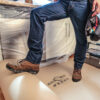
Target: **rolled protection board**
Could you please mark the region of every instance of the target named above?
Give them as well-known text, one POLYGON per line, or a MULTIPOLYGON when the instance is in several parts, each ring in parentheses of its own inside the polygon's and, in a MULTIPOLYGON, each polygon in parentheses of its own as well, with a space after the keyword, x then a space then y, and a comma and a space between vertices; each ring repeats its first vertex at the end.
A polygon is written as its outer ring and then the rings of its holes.
POLYGON ((34 75, 27 73, 25 73, 15 74, 7 70, 5 66, 8 61, 11 62, 13 61, 14 63, 14 60, 4 60, 6 61, 1 61, 0 64, 0 85, 4 98, 4 100, 50 100, 48 99, 53 100, 60 100, 54 92, 49 88, 41 81, 34 75))

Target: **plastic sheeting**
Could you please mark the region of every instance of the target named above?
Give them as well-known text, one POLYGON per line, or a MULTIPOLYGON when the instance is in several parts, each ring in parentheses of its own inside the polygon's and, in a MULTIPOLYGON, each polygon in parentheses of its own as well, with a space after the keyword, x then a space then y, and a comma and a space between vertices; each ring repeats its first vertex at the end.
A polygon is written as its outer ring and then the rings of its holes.
POLYGON ((75 36, 72 24, 69 18, 66 18, 64 19, 52 21, 50 21, 46 23, 45 32, 45 39, 43 40, 47 41, 45 43, 44 52, 45 58, 46 58, 48 62, 43 64, 43 65, 46 64, 46 65, 57 62, 57 63, 61 63, 62 62, 67 61, 67 60, 74 52, 76 42, 75 40, 75 36), (48 60, 49 59, 51 60, 48 60))
MULTIPOLYGON (((10 59, 14 58, 21 59, 25 57, 27 53, 28 50, 27 45, 27 41, 29 29, 30 23, 29 19, 30 17, 30 12, 32 8, 26 7, 19 7, 4 5, 0 5, 0 23, 1 41, 3 59, 10 59)), ((47 22, 45 24, 45 29, 43 43, 43 55, 42 60, 43 62, 48 61, 45 64, 50 64, 55 62, 59 62, 66 61, 68 57, 74 53, 75 45, 75 37, 73 27, 71 23, 70 19, 61 19, 63 20, 58 20, 47 22)), ((41 66, 45 66, 44 65, 44 63, 41 63, 41 66)))
POLYGON ((91 54, 92 56, 92 54, 97 57, 100 58, 100 40, 98 41, 91 41, 89 37, 88 40, 88 45, 89 43, 87 53, 91 54))
POLYGON ((30 12, 32 8, 26 7, 11 6, 7 5, 0 5, 0 27, 1 37, 1 41, 2 49, 3 59, 15 58, 20 59, 20 58, 24 58, 28 50, 27 47, 27 43, 26 43, 29 30, 29 24, 30 12))
POLYGON ((100 58, 100 44, 98 43, 99 44, 95 43, 97 44, 91 43, 89 43, 89 48, 87 52, 91 55, 96 57, 100 58))
MULTIPOLYGON (((2 55, 1 44, 1 40, 0 42, 0 60, 3 60, 2 55)), ((0 41, 1 39, 1 32, 0 34, 0 41)))

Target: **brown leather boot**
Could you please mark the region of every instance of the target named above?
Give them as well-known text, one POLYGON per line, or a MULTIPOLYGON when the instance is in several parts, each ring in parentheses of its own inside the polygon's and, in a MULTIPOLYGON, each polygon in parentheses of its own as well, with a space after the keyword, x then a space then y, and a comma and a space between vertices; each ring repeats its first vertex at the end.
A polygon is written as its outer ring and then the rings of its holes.
POLYGON ((32 64, 31 62, 24 60, 20 60, 22 61, 17 61, 17 63, 15 64, 9 64, 11 63, 6 64, 6 68, 9 69, 9 70, 14 72, 15 73, 28 72, 32 74, 35 74, 39 72, 39 64, 32 64))
POLYGON ((75 83, 76 82, 80 81, 82 79, 81 70, 82 69, 74 69, 72 77, 72 79, 75 83))

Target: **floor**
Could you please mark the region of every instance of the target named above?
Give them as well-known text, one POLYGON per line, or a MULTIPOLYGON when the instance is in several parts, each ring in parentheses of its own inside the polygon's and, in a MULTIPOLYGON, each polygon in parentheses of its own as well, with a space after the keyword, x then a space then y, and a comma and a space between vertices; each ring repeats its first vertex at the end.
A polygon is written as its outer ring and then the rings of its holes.
MULTIPOLYGON (((100 100, 100 69, 99 69, 87 64, 84 64, 82 71, 82 77, 83 77, 81 81, 79 82, 72 82, 73 63, 73 60, 72 58, 67 61, 68 62, 57 64, 53 64, 49 66, 43 67, 40 68, 40 71, 36 76, 28 73, 23 73, 15 74, 10 71, 6 69, 5 64, 10 61, 12 62, 15 60, 6 60, 1 63, 0 64, 0 84, 2 87, 3 91, 5 94, 6 98, 13 98, 7 100, 30 100, 27 98, 34 98, 33 94, 35 95, 37 90, 39 92, 40 90, 40 96, 41 94, 41 89, 44 91, 48 89, 45 86, 49 87, 57 96, 61 100, 100 100), (40 79, 44 83, 45 85, 40 84, 40 79), (39 83, 40 85, 36 88, 39 83), (36 81, 38 77, 38 82, 36 81), (26 87, 28 84, 28 88, 26 87), (14 93, 14 97, 12 94, 14 93), (29 95, 26 94, 30 93, 29 94, 29 95), (17 92, 13 92, 14 91, 15 91, 17 92), (24 94, 24 98, 23 96, 24 94), (25 99, 22 99, 23 98, 25 99)), ((43 94, 42 97, 44 97, 48 96, 48 94, 47 92, 43 94), (45 94, 47 95, 44 95, 45 94)), ((0 99, 0 100, 4 100, 1 92, 0 91, 0 96, 2 96, 0 99)), ((38 94, 38 98, 39 97, 39 93, 37 93, 36 98, 38 94)), ((38 100, 36 99, 29 99, 32 100, 38 100)))
POLYGON ((77 83, 72 82, 71 77, 72 79, 73 65, 73 59, 69 59, 67 62, 59 64, 54 64, 47 67, 45 67, 41 68, 39 73, 36 76, 44 83, 59 96, 61 100, 100 100, 100 69, 99 69, 87 64, 84 64, 82 71, 82 77, 83 77, 81 81, 79 82, 75 82, 77 83))

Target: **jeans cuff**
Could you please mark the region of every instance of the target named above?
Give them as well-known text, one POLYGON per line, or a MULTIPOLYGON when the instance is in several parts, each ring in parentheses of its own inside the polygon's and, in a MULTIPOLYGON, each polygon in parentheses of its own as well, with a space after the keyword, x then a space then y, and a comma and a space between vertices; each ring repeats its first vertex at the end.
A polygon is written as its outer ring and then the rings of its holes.
POLYGON ((77 69, 82 69, 83 63, 81 63, 75 62, 74 64, 74 68, 77 69))

